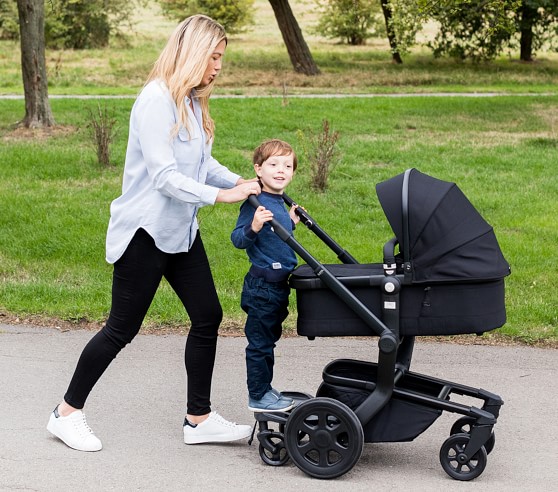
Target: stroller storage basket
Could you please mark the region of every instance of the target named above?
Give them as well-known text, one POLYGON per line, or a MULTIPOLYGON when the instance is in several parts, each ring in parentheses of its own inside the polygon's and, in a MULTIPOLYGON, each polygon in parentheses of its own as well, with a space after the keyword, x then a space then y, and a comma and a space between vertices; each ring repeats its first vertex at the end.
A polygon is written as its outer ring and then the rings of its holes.
MULTIPOLYGON (((506 322, 504 279, 461 282, 443 282, 403 285, 401 290, 400 307, 400 336, 430 336, 481 333, 498 328, 506 322)), ((290 285, 296 292, 298 316, 297 321, 297 330, 299 335, 310 337, 349 336, 370 336, 374 334, 368 326, 334 293, 323 284, 308 265, 301 265, 290 276, 290 285)), ((382 296, 380 282, 384 275, 381 264, 336 264, 324 266, 342 283, 373 313, 380 317, 382 303, 382 296)))
MULTIPOLYGON (((411 441, 430 427, 443 411, 437 408, 432 408, 399 398, 395 395, 370 422, 363 424, 365 442, 402 442, 411 441)), ((333 362, 326 366, 323 372, 323 382, 319 388, 316 396, 333 398, 345 404, 350 408, 354 410, 370 395, 376 386, 377 374, 377 364, 363 361, 340 359, 333 362)), ((437 388, 426 388, 418 378, 415 382, 412 377, 407 383, 404 378, 401 384, 411 391, 420 391, 429 396, 436 397, 439 392, 437 388)))

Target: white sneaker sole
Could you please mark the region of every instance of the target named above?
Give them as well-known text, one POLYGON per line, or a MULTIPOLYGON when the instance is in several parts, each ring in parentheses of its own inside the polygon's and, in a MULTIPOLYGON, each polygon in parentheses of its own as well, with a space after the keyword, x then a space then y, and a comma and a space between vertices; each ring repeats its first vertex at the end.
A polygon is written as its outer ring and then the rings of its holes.
POLYGON ((245 434, 241 434, 237 436, 229 437, 220 435, 192 436, 184 436, 184 443, 189 445, 192 444, 217 443, 233 442, 247 438, 251 435, 253 429, 249 428, 245 434))

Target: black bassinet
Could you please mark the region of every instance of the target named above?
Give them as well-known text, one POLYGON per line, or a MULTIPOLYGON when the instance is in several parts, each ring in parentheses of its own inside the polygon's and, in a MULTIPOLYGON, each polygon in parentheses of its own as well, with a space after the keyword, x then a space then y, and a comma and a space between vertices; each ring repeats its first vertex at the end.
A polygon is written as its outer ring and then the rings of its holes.
MULTIPOLYGON (((340 264, 324 266, 372 312, 379 316, 385 306, 380 286, 389 269, 402 278, 399 312, 399 336, 483 333, 501 326, 506 322, 504 291, 504 277, 510 274, 510 268, 503 256, 492 228, 482 217, 455 184, 437 179, 412 169, 376 186, 380 203, 396 237, 391 243, 392 252, 395 244, 399 244, 399 254, 390 253, 390 243, 385 244, 383 264, 340 264)), ((302 336, 369 336, 375 333, 339 296, 326 286, 308 265, 301 265, 290 276, 290 286, 296 290, 298 316, 297 331, 302 336)))

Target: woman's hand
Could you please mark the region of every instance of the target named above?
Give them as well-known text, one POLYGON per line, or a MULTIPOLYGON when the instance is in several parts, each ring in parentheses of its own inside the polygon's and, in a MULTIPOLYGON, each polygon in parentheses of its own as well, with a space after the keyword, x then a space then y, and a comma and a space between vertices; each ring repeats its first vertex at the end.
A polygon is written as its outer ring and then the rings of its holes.
POLYGON ((245 183, 252 183, 256 182, 256 184, 259 180, 260 179, 256 177, 248 180, 247 180, 243 178, 239 178, 237 182, 236 181, 236 185, 239 185, 245 183))
POLYGON ((216 202, 221 203, 234 203, 245 200, 252 194, 257 195, 261 193, 261 189, 256 180, 245 181, 241 184, 239 179, 239 185, 229 189, 220 189, 217 195, 216 202))
POLYGON ((254 214, 253 220, 251 226, 252 230, 256 233, 260 232, 266 222, 273 220, 273 213, 269 210, 262 206, 259 206, 256 210, 254 214))

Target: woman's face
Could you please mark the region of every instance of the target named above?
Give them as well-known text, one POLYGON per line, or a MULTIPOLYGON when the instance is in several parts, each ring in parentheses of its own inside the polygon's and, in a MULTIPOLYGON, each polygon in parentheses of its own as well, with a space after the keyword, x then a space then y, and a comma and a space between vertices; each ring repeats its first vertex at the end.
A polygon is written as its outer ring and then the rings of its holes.
POLYGON ((200 86, 203 87, 208 85, 216 78, 220 71, 222 66, 222 58, 224 54, 226 47, 226 41, 222 40, 217 46, 211 56, 208 64, 203 76, 200 86))

